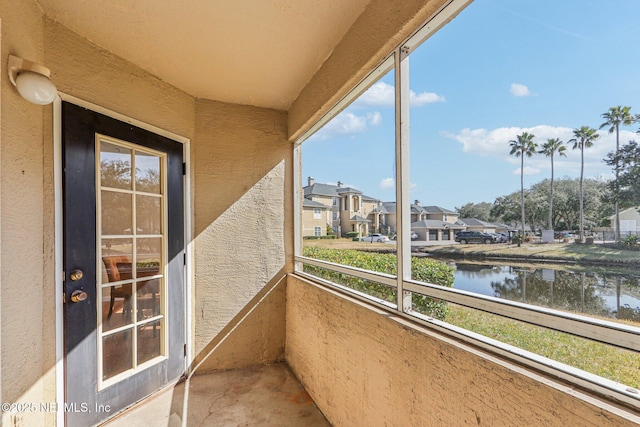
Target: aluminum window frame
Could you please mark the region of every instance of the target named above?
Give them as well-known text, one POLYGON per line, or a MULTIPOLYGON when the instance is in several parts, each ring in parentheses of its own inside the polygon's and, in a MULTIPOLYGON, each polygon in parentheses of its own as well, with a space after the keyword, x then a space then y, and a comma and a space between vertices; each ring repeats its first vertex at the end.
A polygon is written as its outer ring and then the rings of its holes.
MULTIPOLYGON (((411 279, 410 199, 409 148, 409 54, 466 7, 473 0, 452 0, 398 47, 378 66, 296 141, 294 150, 296 173, 295 191, 296 200, 302 197, 301 143, 341 112, 353 101, 391 69, 395 67, 395 87, 396 105, 395 120, 397 235, 397 276, 379 273, 302 256, 302 239, 295 241, 295 274, 357 298, 401 316, 433 328, 479 347, 499 354, 507 358, 562 379, 599 394, 640 409, 640 391, 630 387, 545 357, 421 314, 411 310, 411 294, 415 293, 541 327, 557 331, 636 352, 640 352, 640 328, 625 324, 522 303, 417 281, 411 279), (393 304, 304 272, 304 265, 310 265, 396 288, 398 294, 397 305, 393 304)), ((301 228, 301 210, 297 209, 294 221, 297 231, 301 228)))

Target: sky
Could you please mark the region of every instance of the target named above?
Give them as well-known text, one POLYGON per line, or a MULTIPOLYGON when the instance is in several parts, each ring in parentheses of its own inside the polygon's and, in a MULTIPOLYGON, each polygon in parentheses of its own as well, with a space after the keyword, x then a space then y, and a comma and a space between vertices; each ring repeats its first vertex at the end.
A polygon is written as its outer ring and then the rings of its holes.
MULTIPOLYGON (((573 136, 573 130, 585 125, 597 129, 604 121, 602 114, 615 105, 630 106, 633 114, 640 114, 640 24, 640 0, 475 0, 452 21, 427 40, 410 55, 410 166, 411 200, 419 200, 422 204, 454 209, 467 203, 492 202, 498 197, 520 190, 520 159, 509 154, 509 142, 523 132, 533 133, 539 146, 551 137, 568 142, 573 136)), ((394 76, 392 70, 313 136, 303 143, 303 187, 310 176, 320 183, 335 184, 340 181, 382 201, 395 201, 394 158, 394 76)), ((615 136, 605 127, 592 147, 585 149, 584 177, 604 180, 613 178, 612 170, 602 160, 615 148, 615 136)), ((551 163, 548 157, 538 154, 524 160, 524 188, 551 177, 551 163)), ((580 176, 580 152, 567 143, 566 157, 554 157, 555 179, 580 176)), ((639 137, 640 123, 620 128, 620 145, 639 137)))

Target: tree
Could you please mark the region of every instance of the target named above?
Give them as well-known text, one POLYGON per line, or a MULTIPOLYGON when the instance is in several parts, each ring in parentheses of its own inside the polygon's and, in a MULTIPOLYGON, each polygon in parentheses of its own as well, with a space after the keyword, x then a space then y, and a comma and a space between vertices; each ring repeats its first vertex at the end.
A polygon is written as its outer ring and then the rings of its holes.
POLYGON ((487 202, 474 203, 470 202, 465 204, 459 208, 457 207, 455 208, 461 218, 475 218, 482 221, 490 221, 492 220, 490 212, 491 210, 491 204, 487 202))
POLYGON ((505 223, 514 223, 518 221, 520 216, 520 204, 518 200, 519 196, 515 191, 514 193, 496 198, 491 208, 490 215, 493 221, 497 221, 505 223))
POLYGON ((547 142, 542 145, 542 149, 538 152, 550 158, 551 162, 551 176, 550 187, 549 206, 548 229, 551 230, 553 229, 553 204, 554 182, 554 155, 556 152, 560 156, 566 156, 566 147, 563 141, 558 138, 554 138, 552 139, 547 139, 547 142))
POLYGON ((522 236, 524 236, 525 224, 525 214, 524 191, 524 156, 531 157, 536 151, 537 145, 533 140, 535 135, 524 132, 520 135, 517 135, 516 140, 510 140, 509 142, 511 149, 510 154, 521 158, 521 166, 520 170, 521 174, 521 218, 522 236))
POLYGON ((609 153, 604 161, 611 166, 618 165, 620 174, 616 182, 609 182, 609 189, 613 195, 623 208, 640 205, 640 166, 640 144, 634 141, 630 141, 618 150, 617 155, 613 152, 609 153), (614 191, 614 185, 618 189, 614 191))
POLYGON ((580 193, 580 211, 579 234, 579 238, 582 243, 584 240, 584 193, 583 189, 584 173, 584 149, 592 146, 595 140, 599 138, 599 135, 596 130, 587 126, 583 126, 580 128, 574 129, 573 133, 574 137, 568 142, 573 143, 573 149, 580 149, 581 153, 580 193))
MULTIPOLYGON (((611 133, 615 132, 616 136, 616 149, 615 154, 618 155, 619 151, 619 129, 620 125, 630 126, 635 121, 633 116, 630 112, 631 107, 627 106, 616 106, 614 107, 610 107, 608 111, 602 114, 602 116, 606 121, 600 125, 600 129, 608 127, 608 132, 611 133)), ((618 182, 619 174, 619 163, 614 163, 615 179, 615 184, 613 190, 615 196, 615 237, 616 241, 620 240, 620 225, 618 196, 619 188, 618 182)))

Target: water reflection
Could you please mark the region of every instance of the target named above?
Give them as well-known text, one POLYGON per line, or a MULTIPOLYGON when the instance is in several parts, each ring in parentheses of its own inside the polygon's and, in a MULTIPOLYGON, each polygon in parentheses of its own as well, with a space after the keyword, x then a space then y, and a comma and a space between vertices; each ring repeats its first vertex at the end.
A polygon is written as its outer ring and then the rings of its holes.
POLYGON ((616 271, 594 272, 578 272, 567 270, 510 265, 511 266, 481 264, 458 262, 450 262, 456 269, 454 287, 482 294, 545 307, 603 317, 640 322, 640 274, 623 275, 616 271))

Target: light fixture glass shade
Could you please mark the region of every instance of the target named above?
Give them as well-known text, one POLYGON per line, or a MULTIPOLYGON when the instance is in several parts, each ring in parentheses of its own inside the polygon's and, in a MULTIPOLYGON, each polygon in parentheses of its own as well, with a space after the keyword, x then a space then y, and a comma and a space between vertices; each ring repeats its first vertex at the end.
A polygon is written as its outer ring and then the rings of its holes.
POLYGON ((21 96, 30 102, 40 105, 47 105, 54 101, 57 95, 57 90, 55 86, 48 77, 41 74, 29 71, 21 71, 16 78, 16 87, 21 96))

